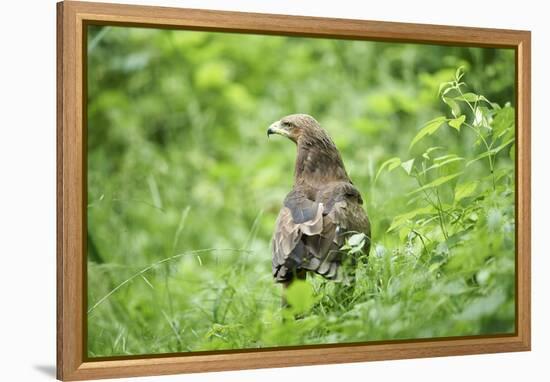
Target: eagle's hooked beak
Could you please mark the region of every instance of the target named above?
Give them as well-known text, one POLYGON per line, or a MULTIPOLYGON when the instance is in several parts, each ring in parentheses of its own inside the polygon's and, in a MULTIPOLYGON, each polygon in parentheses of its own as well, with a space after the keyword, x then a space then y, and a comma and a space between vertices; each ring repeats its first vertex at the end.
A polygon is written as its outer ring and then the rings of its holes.
POLYGON ((268 139, 271 134, 276 134, 281 135, 287 137, 289 137, 289 132, 281 126, 281 121, 277 121, 272 124, 268 127, 267 133, 268 139))

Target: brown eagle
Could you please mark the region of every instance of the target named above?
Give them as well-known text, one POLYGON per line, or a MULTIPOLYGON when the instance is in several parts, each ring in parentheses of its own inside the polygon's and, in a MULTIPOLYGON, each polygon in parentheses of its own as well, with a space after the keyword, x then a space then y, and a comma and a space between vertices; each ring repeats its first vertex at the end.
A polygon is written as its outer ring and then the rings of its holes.
POLYGON ((345 259, 345 252, 340 250, 345 242, 346 237, 353 233, 364 233, 367 238, 364 249, 368 255, 371 237, 369 220, 362 207, 363 201, 359 191, 355 188, 346 171, 339 151, 327 133, 312 116, 304 114, 293 114, 285 117, 269 126, 267 135, 276 134, 287 137, 297 145, 297 156, 295 164, 294 183, 293 189, 287 195, 277 219, 272 241, 272 270, 274 279, 286 286, 295 278, 304 279, 307 271, 312 271, 332 280, 340 280, 345 278, 340 266, 345 259))

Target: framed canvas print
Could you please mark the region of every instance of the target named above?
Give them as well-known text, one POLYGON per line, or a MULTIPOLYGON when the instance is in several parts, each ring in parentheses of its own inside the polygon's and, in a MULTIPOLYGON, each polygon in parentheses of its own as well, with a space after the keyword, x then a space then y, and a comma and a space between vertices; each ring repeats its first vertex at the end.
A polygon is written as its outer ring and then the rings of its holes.
POLYGON ((530 350, 530 32, 519 31, 121 5, 66 1, 58 4, 58 379, 70 380, 530 350))

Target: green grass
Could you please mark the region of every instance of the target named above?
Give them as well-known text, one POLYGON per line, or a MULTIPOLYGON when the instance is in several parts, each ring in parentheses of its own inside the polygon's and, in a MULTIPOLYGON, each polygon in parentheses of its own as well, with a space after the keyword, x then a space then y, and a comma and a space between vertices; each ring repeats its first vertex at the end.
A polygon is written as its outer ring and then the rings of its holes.
MULTIPOLYGON (((514 56, 512 50, 254 36, 131 28, 90 27, 88 49, 88 350, 90 357, 102 356, 195 351, 507 333, 514 332, 515 313, 514 108, 514 56), (373 226, 373 243, 369 258, 359 264, 353 286, 344 286, 312 275, 289 289, 287 297, 293 309, 281 309, 282 288, 272 281, 270 238, 283 197, 291 188, 295 149, 289 141, 265 138, 266 127, 276 119, 296 111, 313 114, 334 138, 354 183, 363 194, 373 226)), ((361 242, 348 244, 347 250, 361 255, 361 242)))

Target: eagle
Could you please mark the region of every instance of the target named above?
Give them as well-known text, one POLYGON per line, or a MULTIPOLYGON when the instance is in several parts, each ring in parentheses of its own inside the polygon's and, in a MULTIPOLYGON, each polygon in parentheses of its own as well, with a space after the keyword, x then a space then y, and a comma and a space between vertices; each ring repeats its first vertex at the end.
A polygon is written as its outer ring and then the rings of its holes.
POLYGON ((370 221, 362 206, 363 200, 360 193, 349 177, 338 149, 328 134, 312 116, 305 114, 291 114, 270 125, 267 131, 268 137, 273 134, 284 136, 296 144, 297 154, 295 164, 293 188, 286 196, 276 221, 272 241, 272 273, 275 281, 286 287, 295 279, 305 279, 308 271, 316 273, 330 280, 346 280, 342 265, 346 258, 346 252, 341 250, 350 234, 363 233, 366 238, 363 250, 368 256, 371 239, 370 221))

